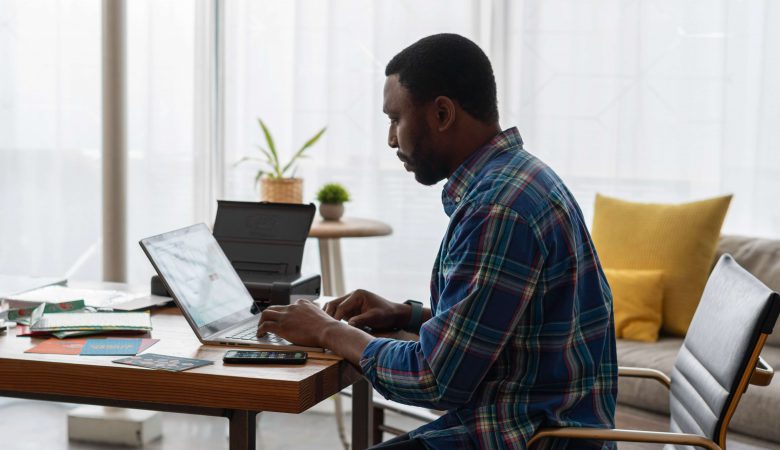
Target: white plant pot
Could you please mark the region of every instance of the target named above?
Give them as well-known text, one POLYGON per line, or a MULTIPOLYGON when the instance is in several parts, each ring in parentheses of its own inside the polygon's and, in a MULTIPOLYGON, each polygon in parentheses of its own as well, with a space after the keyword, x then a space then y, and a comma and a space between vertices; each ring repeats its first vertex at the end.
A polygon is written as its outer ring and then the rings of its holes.
POLYGON ((344 212, 344 207, 343 203, 333 204, 324 203, 319 206, 319 211, 324 220, 328 220, 337 221, 343 216, 344 212))

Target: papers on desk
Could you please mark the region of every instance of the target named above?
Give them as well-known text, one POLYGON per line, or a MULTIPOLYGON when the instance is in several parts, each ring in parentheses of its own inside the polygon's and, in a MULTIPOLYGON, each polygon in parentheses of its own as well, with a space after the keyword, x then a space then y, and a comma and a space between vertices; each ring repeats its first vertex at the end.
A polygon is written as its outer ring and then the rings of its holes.
POLYGON ((138 298, 148 296, 148 294, 138 293, 132 293, 112 290, 81 289, 55 285, 57 286, 49 286, 27 292, 6 297, 6 301, 9 308, 17 308, 34 307, 42 303, 58 303, 79 300, 83 300, 86 306, 98 308, 110 308, 114 305, 122 304, 138 298))
POLYGON ((25 353, 50 354, 81 355, 135 355, 146 350, 160 340, 156 339, 134 339, 122 338, 100 339, 65 339, 63 340, 51 338, 25 351, 25 353))
POLYGON ((4 312, 4 317, 17 323, 16 336, 25 336, 51 335, 61 339, 69 337, 110 332, 135 333, 151 332, 152 326, 149 312, 97 312, 85 309, 83 300, 77 300, 58 304, 42 303, 35 308, 17 309, 4 312))
POLYGON ((74 312, 72 313, 65 313, 45 314, 35 321, 35 313, 31 321, 30 330, 33 334, 66 331, 131 331, 142 332, 151 331, 152 328, 150 314, 146 312, 74 312))
MULTIPOLYGON (((9 321, 13 321, 19 324, 25 325, 29 325, 32 315, 40 305, 35 306, 37 307, 33 307, 5 310, 7 311, 0 312, 0 319, 4 319, 9 321)), ((46 303, 43 309, 43 313, 73 312, 74 311, 83 310, 85 306, 83 300, 72 301, 59 303, 46 303)))

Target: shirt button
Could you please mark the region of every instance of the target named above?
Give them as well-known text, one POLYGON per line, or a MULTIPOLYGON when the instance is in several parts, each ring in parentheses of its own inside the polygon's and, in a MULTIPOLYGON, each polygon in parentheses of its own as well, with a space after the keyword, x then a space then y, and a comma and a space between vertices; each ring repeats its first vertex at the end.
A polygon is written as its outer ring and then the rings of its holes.
POLYGON ((456 204, 457 203, 461 201, 461 197, 460 196, 456 196, 454 200, 455 200, 456 204))

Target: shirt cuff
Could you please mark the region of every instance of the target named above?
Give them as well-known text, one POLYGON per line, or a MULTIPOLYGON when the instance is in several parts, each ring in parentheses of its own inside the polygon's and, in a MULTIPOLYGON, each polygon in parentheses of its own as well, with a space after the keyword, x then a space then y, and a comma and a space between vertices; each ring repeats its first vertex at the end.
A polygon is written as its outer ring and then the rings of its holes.
POLYGON ((364 350, 360 361, 360 365, 364 375, 372 384, 375 384, 376 376, 376 368, 379 357, 379 354, 386 345, 393 341, 392 339, 382 338, 376 338, 370 342, 364 350))

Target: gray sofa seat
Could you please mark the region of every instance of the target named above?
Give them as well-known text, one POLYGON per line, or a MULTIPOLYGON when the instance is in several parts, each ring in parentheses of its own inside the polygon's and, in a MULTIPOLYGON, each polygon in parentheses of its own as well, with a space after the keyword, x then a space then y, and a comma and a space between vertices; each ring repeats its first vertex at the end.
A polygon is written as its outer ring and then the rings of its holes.
MULTIPOLYGON (((730 426, 730 430, 762 439, 780 443, 780 375, 777 375, 768 387, 750 386, 740 402, 730 426)), ((617 343, 618 361, 621 366, 647 367, 660 370, 669 375, 682 342, 682 338, 671 338, 666 337, 653 344, 619 339, 617 343)), ((669 391, 658 382, 653 380, 624 378, 620 377, 618 389, 618 402, 627 405, 663 414, 669 414, 669 391)), ((773 368, 780 368, 780 347, 766 346, 762 352, 762 356, 773 368)))
MULTIPOLYGON (((778 373, 768 387, 750 386, 740 402, 730 425, 730 430, 761 439, 780 443, 780 373, 778 373)), ((739 264, 776 292, 780 292, 780 240, 776 240, 739 236, 721 236, 714 263, 724 253, 730 253, 739 264)), ((623 366, 646 367, 661 370, 669 376, 683 338, 662 337, 658 342, 650 343, 622 340, 617 341, 618 364, 623 366)), ((624 404, 663 414, 669 414, 669 392, 658 381, 620 378, 618 389, 618 402, 624 404)), ((763 349, 762 356, 776 371, 780 372, 780 324, 778 324, 763 349)))

